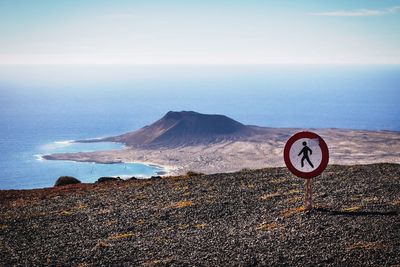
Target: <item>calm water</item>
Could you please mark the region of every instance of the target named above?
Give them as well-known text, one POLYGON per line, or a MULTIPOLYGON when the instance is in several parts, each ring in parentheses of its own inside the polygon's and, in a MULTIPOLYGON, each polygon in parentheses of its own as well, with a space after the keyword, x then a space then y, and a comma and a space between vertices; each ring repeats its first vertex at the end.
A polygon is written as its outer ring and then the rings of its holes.
POLYGON ((167 111, 193 110, 199 112, 225 114, 246 124, 276 127, 300 127, 321 128, 330 127, 359 129, 400 131, 400 66, 394 66, 11 66, 2 66, 0 70, 0 189, 48 187, 52 185, 59 175, 73 175, 86 182, 95 181, 99 176, 114 175, 135 175, 150 176, 160 170, 141 164, 100 164, 47 161, 41 160, 39 155, 56 152, 101 150, 120 148, 119 144, 72 144, 65 141, 114 135, 137 129, 162 117, 167 111))

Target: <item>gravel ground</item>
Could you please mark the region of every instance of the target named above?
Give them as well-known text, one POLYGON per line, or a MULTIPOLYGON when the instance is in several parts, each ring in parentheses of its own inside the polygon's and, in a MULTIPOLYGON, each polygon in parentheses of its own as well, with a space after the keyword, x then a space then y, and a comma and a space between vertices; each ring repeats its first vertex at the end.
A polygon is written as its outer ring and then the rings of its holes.
POLYGON ((170 265, 175 266, 352 266, 400 266, 400 164, 375 164, 351 166, 329 166, 322 176, 315 178, 313 186, 314 191, 315 209, 310 212, 303 211, 304 180, 294 177, 284 168, 275 168, 209 175, 181 176, 148 180, 135 180, 97 184, 82 184, 49 189, 0 191, 0 265, 60 265, 93 266, 105 265, 148 266, 170 265))

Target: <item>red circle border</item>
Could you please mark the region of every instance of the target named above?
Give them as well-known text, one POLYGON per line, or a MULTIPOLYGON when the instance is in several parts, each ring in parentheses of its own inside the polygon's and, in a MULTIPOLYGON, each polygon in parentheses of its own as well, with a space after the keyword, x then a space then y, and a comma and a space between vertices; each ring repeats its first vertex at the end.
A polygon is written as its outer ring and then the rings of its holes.
POLYGON ((299 132, 290 137, 286 143, 284 149, 284 160, 287 167, 293 174, 299 177, 306 179, 310 179, 319 175, 324 171, 328 164, 329 160, 329 151, 326 143, 320 136, 313 132, 303 131, 304 132, 299 132), (296 169, 291 162, 289 156, 290 148, 297 140, 303 138, 318 139, 322 154, 322 157, 320 165, 314 171, 310 172, 302 172, 296 169))

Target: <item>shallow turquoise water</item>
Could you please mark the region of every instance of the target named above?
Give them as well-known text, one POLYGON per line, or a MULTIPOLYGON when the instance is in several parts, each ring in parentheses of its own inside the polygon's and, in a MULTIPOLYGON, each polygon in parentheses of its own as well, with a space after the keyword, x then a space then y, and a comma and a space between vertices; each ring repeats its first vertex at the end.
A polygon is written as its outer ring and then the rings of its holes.
POLYGON ((58 177, 65 175, 76 177, 83 182, 95 182, 99 177, 106 176, 118 176, 122 178, 128 178, 134 176, 140 178, 144 178, 152 176, 163 170, 163 167, 152 166, 136 163, 126 163, 104 164, 85 162, 64 161, 44 160, 41 156, 46 154, 70 152, 84 152, 106 150, 119 149, 123 148, 123 145, 109 142, 95 143, 76 143, 69 141, 57 141, 38 146, 35 151, 39 153, 33 155, 34 151, 21 153, 19 158, 15 162, 20 165, 1 171, 4 173, 10 173, 8 177, 13 178, 1 178, 0 189, 20 189, 49 187, 53 185, 58 177))

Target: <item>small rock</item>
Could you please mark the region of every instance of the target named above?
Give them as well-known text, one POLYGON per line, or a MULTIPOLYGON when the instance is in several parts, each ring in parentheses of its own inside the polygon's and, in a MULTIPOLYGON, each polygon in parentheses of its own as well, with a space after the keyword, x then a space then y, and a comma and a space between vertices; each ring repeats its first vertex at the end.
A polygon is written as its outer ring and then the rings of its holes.
POLYGON ((61 186, 72 184, 77 184, 82 182, 76 178, 69 176, 62 176, 58 178, 54 186, 56 187, 61 186))

